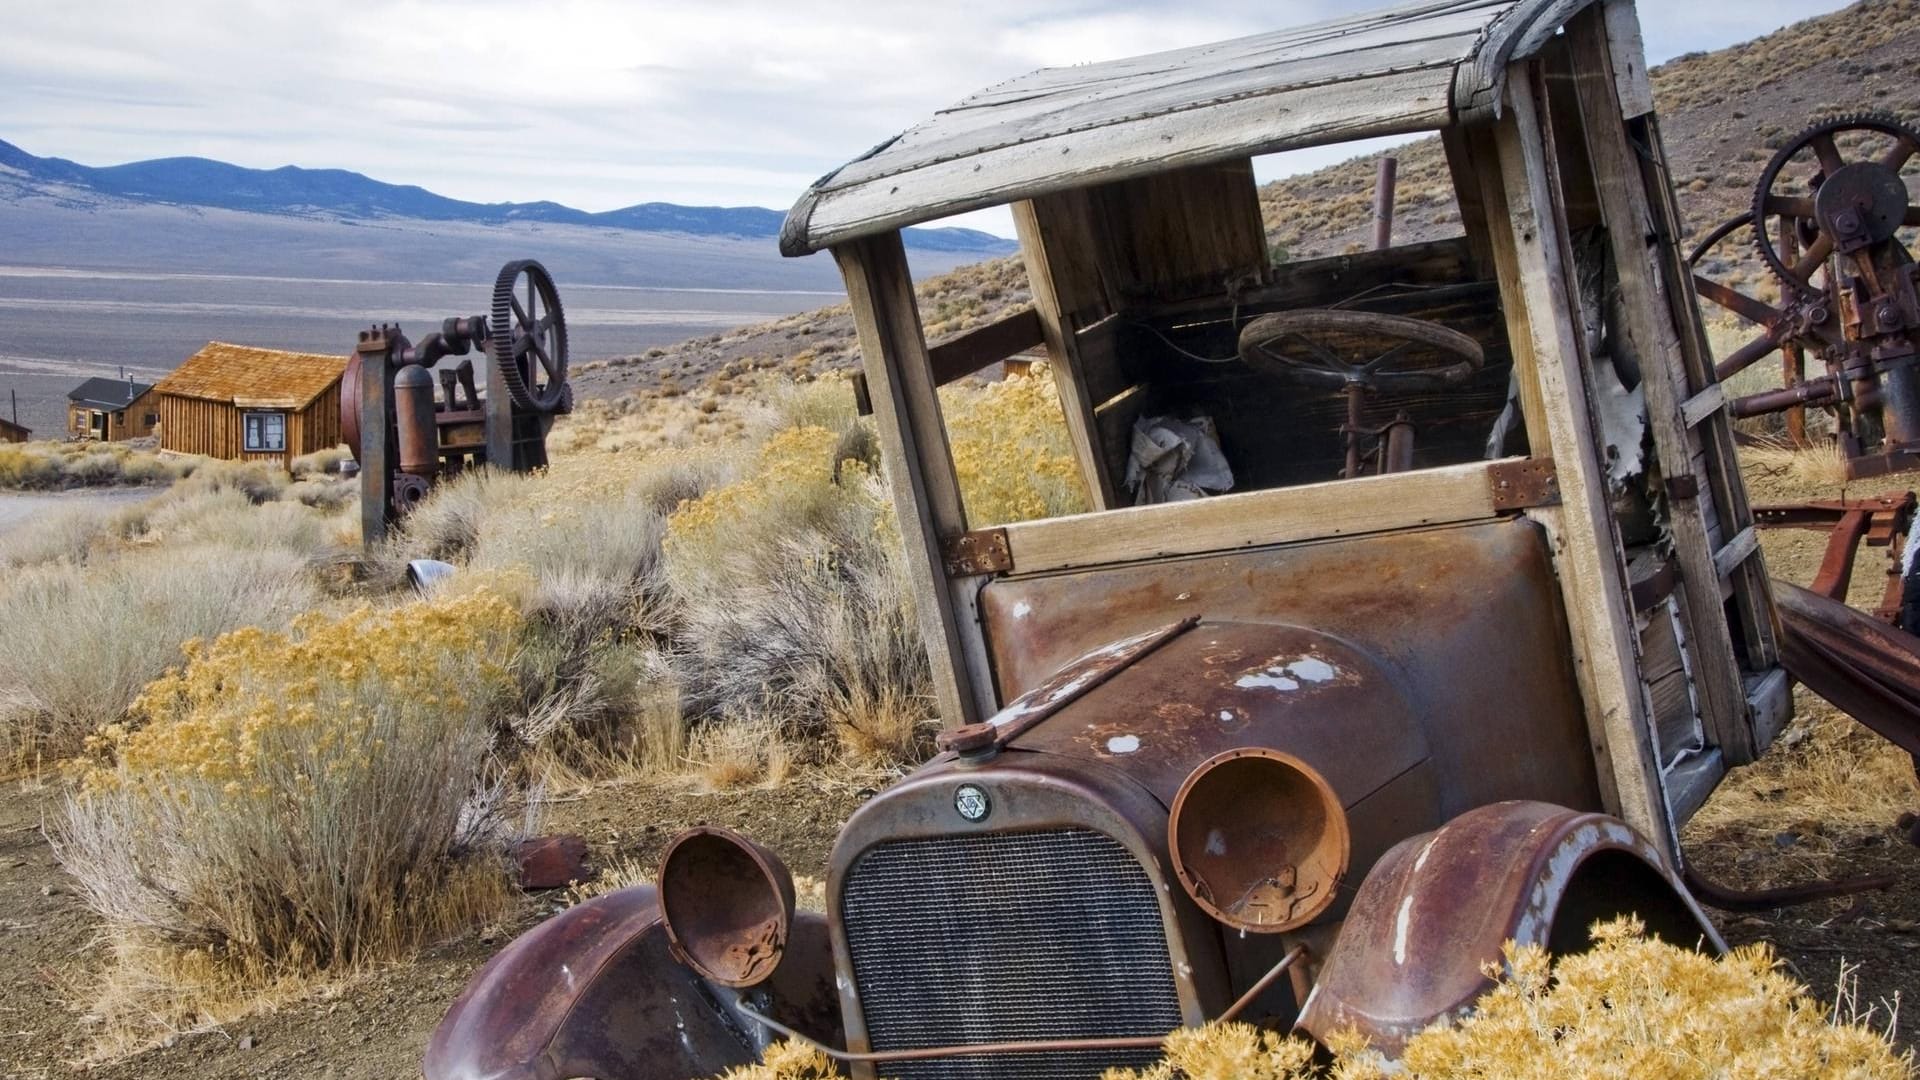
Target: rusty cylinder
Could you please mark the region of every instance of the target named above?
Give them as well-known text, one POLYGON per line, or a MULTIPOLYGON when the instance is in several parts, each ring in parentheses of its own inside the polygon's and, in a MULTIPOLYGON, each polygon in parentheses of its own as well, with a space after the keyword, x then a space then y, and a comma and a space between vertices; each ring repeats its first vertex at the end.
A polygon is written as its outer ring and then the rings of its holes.
POLYGON ((438 434, 435 413, 435 394, 433 380, 426 368, 416 363, 400 367, 394 378, 394 398, 400 457, 400 470, 430 480, 439 472, 438 434))
POLYGON ((1374 233, 1373 246, 1375 250, 1387 250, 1391 245, 1397 175, 1397 157, 1385 156, 1378 161, 1375 194, 1372 213, 1374 233))

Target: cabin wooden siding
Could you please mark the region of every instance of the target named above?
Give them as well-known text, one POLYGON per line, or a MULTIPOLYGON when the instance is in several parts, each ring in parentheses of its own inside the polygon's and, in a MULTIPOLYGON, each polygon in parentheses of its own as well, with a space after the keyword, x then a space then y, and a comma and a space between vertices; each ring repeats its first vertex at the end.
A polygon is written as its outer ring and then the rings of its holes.
POLYGON ((0 419, 0 443, 23 443, 30 440, 32 433, 30 429, 8 420, 0 419))
POLYGON ((293 458, 337 445, 340 440, 340 380, 345 358, 283 352, 212 343, 157 385, 162 449, 230 460, 261 461, 289 469, 293 458), (270 413, 285 416, 284 449, 275 452, 245 449, 246 415, 254 413, 270 413))
POLYGON ((161 396, 160 411, 163 449, 225 459, 270 462, 290 467, 292 458, 337 445, 340 440, 339 415, 339 389, 337 383, 303 409, 272 409, 237 406, 231 403, 166 394, 161 396), (277 412, 286 415, 286 450, 274 452, 247 451, 244 446, 244 415, 253 412, 277 412))
POLYGON ((88 403, 69 401, 67 413, 67 431, 70 436, 78 438, 95 438, 93 420, 95 414, 104 414, 106 430, 103 441, 120 441, 151 436, 156 428, 152 418, 157 418, 156 394, 150 389, 122 408, 108 408, 88 403))

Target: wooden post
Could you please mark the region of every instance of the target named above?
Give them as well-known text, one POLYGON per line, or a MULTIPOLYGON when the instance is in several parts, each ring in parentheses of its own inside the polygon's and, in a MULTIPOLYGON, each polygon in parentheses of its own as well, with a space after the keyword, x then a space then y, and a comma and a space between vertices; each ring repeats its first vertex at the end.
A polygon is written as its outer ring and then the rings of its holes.
MULTIPOLYGON (((1696 491, 1708 491, 1707 479, 1694 463, 1699 438, 1684 416, 1687 388, 1684 356, 1652 248, 1646 242, 1654 231, 1634 149, 1628 142, 1601 11, 1589 8, 1568 27, 1568 39, 1581 120, 1621 292, 1626 344, 1640 360, 1646 408, 1663 478, 1690 477, 1696 491)), ((1688 616, 1689 642, 1707 733, 1732 765, 1748 763, 1755 755, 1741 675, 1720 597, 1719 578, 1699 498, 1669 498, 1668 518, 1688 616)))
POLYGON ((995 701, 984 646, 972 607, 979 583, 977 578, 948 579, 941 540, 966 531, 964 509, 940 411, 931 365, 900 233, 894 232, 847 242, 832 249, 845 279, 886 468, 913 585, 916 612, 928 650, 937 705, 947 727, 975 723, 991 714, 995 701))
MULTIPOLYGON (((1057 241, 1050 242, 1050 236, 1059 225, 1045 219, 1045 214, 1033 200, 1013 204, 1013 214, 1027 270, 1035 308, 1040 317, 1050 365, 1076 459, 1088 493, 1090 509, 1098 512, 1122 505, 1105 465, 1095 420, 1096 403, 1088 391, 1072 315, 1074 284, 1063 280, 1070 270, 1058 260, 1057 241)), ((1096 267, 1077 267, 1083 278, 1079 291, 1085 291, 1097 281, 1096 267)))
POLYGON ((1644 688, 1640 681, 1624 562, 1610 514, 1604 464, 1599 460, 1589 407, 1584 338, 1575 321, 1571 261, 1551 147, 1553 142, 1539 88, 1537 64, 1523 61, 1508 70, 1505 112, 1495 128, 1519 298, 1524 302, 1525 324, 1510 323, 1517 356, 1522 335, 1527 336, 1563 502, 1558 511, 1538 516, 1556 532, 1556 560, 1575 656, 1575 665, 1603 783, 1611 781, 1609 806, 1671 856, 1677 855, 1674 833, 1663 795, 1644 688))
POLYGON ((360 471, 362 540, 365 545, 382 542, 387 536, 387 515, 392 493, 391 472, 396 456, 388 436, 392 405, 393 376, 387 347, 383 337, 379 348, 371 348, 364 340, 360 349, 359 403, 361 444, 360 471))

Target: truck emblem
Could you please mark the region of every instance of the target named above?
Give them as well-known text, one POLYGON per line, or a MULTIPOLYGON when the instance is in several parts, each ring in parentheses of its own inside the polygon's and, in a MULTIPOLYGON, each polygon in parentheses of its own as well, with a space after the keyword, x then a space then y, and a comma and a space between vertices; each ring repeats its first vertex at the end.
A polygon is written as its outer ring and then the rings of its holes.
POLYGON ((971 784, 963 784, 956 789, 954 799, 955 808, 962 818, 970 822, 978 822, 984 820, 991 813, 991 802, 986 792, 978 786, 971 784))

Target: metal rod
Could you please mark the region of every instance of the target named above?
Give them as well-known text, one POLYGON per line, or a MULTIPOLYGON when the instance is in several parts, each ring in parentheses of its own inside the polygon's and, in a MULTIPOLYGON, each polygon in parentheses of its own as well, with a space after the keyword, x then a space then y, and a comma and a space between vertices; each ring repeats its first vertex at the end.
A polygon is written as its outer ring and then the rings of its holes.
POLYGON ((1373 209, 1374 235, 1374 249, 1384 250, 1390 247, 1393 222, 1397 171, 1397 157, 1384 156, 1379 160, 1373 209))
POLYGON ((1798 885, 1760 890, 1740 890, 1710 881, 1689 867, 1683 871, 1683 879, 1687 889, 1703 902, 1718 909, 1730 911, 1761 911, 1811 902, 1816 900, 1868 891, 1884 890, 1897 884, 1898 879, 1891 876, 1882 876, 1836 880, 1821 880, 1798 885))
MULTIPOLYGON (((1166 1036, 1144 1036, 1014 1041, 955 1045, 887 1051, 856 1052, 834 1048, 765 1015, 741 1000, 735 1000, 735 1006, 740 1012, 787 1039, 799 1042, 835 1060, 853 1063, 880 1063, 923 1060, 975 1055, 1086 1050, 1158 1049, 1164 1045, 1166 1036)), ((1222 1022, 1231 1021, 1307 953, 1306 945, 1297 945, 1218 1018, 1222 1022)))
POLYGON ((1235 1019, 1262 993, 1306 955, 1308 946, 1302 944, 1294 947, 1272 968, 1216 1019, 1220 1022, 1229 1022, 1235 1019))

